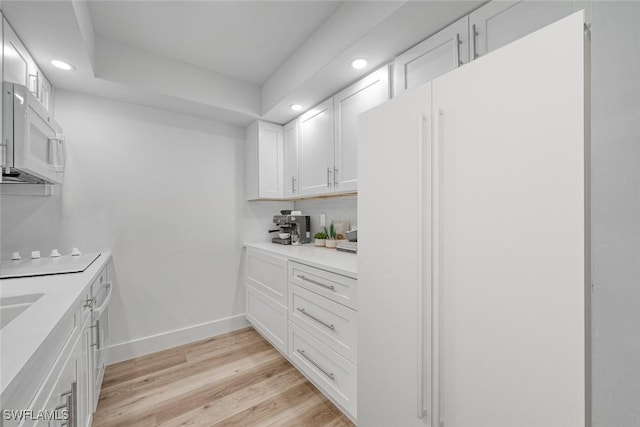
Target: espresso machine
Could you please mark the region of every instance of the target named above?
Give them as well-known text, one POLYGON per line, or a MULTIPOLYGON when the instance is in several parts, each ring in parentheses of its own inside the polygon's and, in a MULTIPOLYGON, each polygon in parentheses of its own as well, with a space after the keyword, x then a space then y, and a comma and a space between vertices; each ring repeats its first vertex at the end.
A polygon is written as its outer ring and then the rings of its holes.
POLYGON ((286 214, 276 215, 273 218, 273 223, 277 225, 280 229, 269 230, 269 232, 278 232, 280 236, 272 238, 272 242, 275 243, 287 245, 299 245, 303 243, 308 243, 311 241, 310 220, 310 216, 286 214), (284 238, 281 237, 288 233, 288 237, 284 238))

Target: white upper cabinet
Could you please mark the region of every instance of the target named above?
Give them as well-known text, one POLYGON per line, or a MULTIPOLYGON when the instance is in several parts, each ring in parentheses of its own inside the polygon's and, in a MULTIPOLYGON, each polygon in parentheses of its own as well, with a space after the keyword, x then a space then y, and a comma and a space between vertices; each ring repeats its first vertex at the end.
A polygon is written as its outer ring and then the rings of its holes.
POLYGON ((284 126, 284 198, 293 198, 298 196, 299 189, 298 184, 298 153, 299 131, 299 120, 293 120, 284 126))
POLYGON ((357 190, 358 177, 357 164, 358 160, 357 145, 357 124, 359 114, 387 101, 389 97, 389 67, 385 66, 349 87, 334 96, 335 136, 335 161, 333 173, 334 192, 349 192, 357 190))
POLYGON ((43 105, 50 112, 52 112, 53 106, 53 88, 51 84, 44 75, 16 33, 5 18, 3 21, 3 43, 4 49, 3 53, 4 71, 3 80, 27 86, 32 93, 43 105))
POLYGON ((258 121, 248 126, 246 137, 246 187, 247 199, 251 200, 260 199, 279 199, 283 197, 283 135, 282 126, 264 122, 258 121))
POLYGON ((492 1, 475 11, 469 15, 469 34, 471 35, 470 56, 472 60, 507 44, 559 19, 568 15, 579 6, 578 2, 564 1, 543 1, 521 0, 519 1, 492 1))
POLYGON ((333 170, 334 166, 334 128, 333 97, 308 111, 299 118, 300 133, 299 150, 299 196, 320 195, 334 192, 333 170))
POLYGON ((406 90, 417 86, 460 66, 469 61, 468 46, 469 42, 468 31, 468 15, 461 19, 398 56, 394 59, 394 97, 406 90))
MULTIPOLYGON (((7 21, 3 18, 3 32, 4 52, 3 56, 4 62, 4 71, 3 80, 28 86, 29 63, 30 57, 26 49, 7 21)), ((33 87, 29 86, 30 90, 33 87)))

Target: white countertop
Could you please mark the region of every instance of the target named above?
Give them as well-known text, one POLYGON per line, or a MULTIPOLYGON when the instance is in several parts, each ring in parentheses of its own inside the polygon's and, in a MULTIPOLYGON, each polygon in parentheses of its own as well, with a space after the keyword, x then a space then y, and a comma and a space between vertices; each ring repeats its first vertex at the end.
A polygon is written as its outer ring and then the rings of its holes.
POLYGON ((282 245, 269 242, 262 242, 260 243, 245 243, 246 247, 263 250, 289 259, 303 264, 323 269, 357 279, 357 255, 352 253, 344 252, 322 247, 316 247, 312 244, 305 244, 298 246, 286 245, 282 245))
POLYGON ((4 401, 5 391, 11 393, 12 383, 20 376, 30 360, 34 357, 45 340, 86 289, 98 275, 102 268, 112 256, 109 252, 103 252, 84 272, 78 273, 8 279, 0 280, 0 294, 2 298, 34 294, 44 294, 40 298, 3 328, 0 331, 0 394, 4 401))

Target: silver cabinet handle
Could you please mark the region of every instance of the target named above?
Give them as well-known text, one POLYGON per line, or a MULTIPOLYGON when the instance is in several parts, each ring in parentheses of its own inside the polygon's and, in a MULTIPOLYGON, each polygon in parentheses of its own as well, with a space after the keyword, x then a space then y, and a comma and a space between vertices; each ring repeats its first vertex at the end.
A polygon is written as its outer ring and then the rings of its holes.
POLYGON ((296 181, 295 177, 292 176, 291 179, 291 189, 292 193, 295 193, 295 181, 296 181))
POLYGON ((297 349, 296 351, 304 358, 312 364, 317 368, 325 375, 332 380, 335 380, 335 376, 334 373, 331 373, 325 369, 321 367, 318 363, 313 360, 308 356, 306 354, 304 350, 297 349))
POLYGON ((330 188, 331 186, 331 172, 332 174, 331 168, 327 167, 327 187, 330 188))
POLYGON ((304 281, 323 287, 332 291, 336 290, 334 289, 336 288, 332 285, 327 285, 320 282, 318 282, 314 280, 306 278, 304 275, 297 275, 298 278, 304 281))
POLYGON ((309 314, 304 308, 297 308, 297 310, 306 316, 310 318, 329 329, 334 330, 335 330, 335 326, 332 324, 327 323, 321 320, 313 315, 309 314))
POLYGON ((457 33, 453 39, 454 47, 454 68, 456 68, 462 65, 462 63, 460 59, 460 48, 461 42, 459 33, 457 33))
POLYGON ((100 319, 96 320, 95 330, 96 342, 91 344, 90 346, 92 347, 96 347, 96 349, 100 349, 100 319))
POLYGON ((335 172, 333 173, 334 179, 334 185, 337 186, 338 184, 337 177, 338 169, 334 167, 333 171, 335 172))
POLYGON ((476 60, 479 56, 477 52, 477 39, 476 41, 478 34, 476 24, 472 24, 471 32, 470 37, 471 35, 472 55, 472 60, 476 60))

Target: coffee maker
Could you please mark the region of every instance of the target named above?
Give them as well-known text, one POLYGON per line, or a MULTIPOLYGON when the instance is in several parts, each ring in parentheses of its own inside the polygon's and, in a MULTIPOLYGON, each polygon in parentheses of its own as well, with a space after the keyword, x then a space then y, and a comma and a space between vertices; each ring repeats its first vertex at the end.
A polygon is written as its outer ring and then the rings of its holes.
POLYGON ((310 216, 298 215, 274 215, 273 222, 280 228, 275 230, 270 230, 270 232, 288 233, 290 237, 283 239, 278 236, 271 239, 274 244, 275 243, 287 245, 299 245, 303 243, 308 243, 311 241, 310 220, 310 216))

